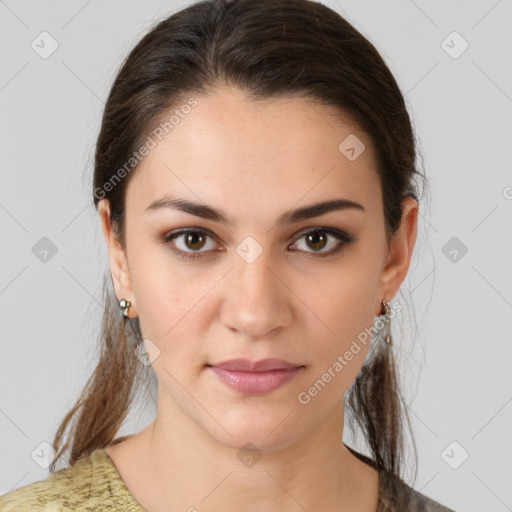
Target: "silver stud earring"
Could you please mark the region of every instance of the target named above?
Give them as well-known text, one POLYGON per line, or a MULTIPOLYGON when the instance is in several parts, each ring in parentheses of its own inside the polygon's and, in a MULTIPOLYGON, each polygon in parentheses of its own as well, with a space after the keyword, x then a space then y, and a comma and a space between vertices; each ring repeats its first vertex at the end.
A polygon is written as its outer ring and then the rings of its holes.
POLYGON ((119 305, 122 310, 123 308, 123 315, 128 318, 129 313, 129 309, 131 305, 131 302, 128 300, 124 298, 119 302, 119 305))
POLYGON ((390 347, 392 344, 392 340, 390 332, 390 311, 389 302, 384 299, 385 300, 382 300, 383 313, 380 313, 386 315, 385 321, 386 323, 386 330, 385 341, 390 347))

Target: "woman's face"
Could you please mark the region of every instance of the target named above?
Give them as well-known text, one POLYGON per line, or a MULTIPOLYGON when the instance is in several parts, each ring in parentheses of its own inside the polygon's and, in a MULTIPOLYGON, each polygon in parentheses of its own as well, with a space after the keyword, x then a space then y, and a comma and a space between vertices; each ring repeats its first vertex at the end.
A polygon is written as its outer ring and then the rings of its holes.
POLYGON ((252 103, 237 89, 223 89, 215 96, 197 98, 198 104, 148 152, 126 190, 126 253, 113 244, 108 247, 117 298, 131 299, 130 316, 138 316, 153 367, 159 379, 159 416, 181 414, 221 443, 239 448, 249 441, 261 449, 278 449, 292 444, 338 415, 344 394, 360 370, 369 346, 357 337, 371 326, 384 298, 391 301, 407 271, 406 242, 398 246, 396 262, 386 245, 381 190, 369 139, 353 124, 342 124, 333 110, 295 97, 252 103), (236 358, 255 361, 275 357, 303 367, 286 382, 272 391, 242 391, 228 386, 209 365, 236 358), (150 207, 154 202, 179 199, 190 202, 222 213, 230 224, 170 207, 150 207), (311 217, 289 213, 314 204, 344 199, 361 206, 338 208, 311 217), (308 391, 320 378, 322 385, 316 393, 308 391), (174 249, 194 258, 184 260, 174 249), (177 232, 186 229, 191 231, 189 236, 177 232))

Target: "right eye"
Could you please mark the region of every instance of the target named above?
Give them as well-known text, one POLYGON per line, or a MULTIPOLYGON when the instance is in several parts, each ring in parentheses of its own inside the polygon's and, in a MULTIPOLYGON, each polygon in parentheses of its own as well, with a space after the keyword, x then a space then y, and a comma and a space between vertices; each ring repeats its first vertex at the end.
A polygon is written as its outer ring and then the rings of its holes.
MULTIPOLYGON (((193 259, 201 257, 200 253, 209 252, 208 250, 204 251, 194 250, 190 251, 186 249, 194 248, 194 246, 201 246, 197 249, 204 247, 206 238, 212 239, 211 235, 202 230, 196 229, 185 229, 183 230, 176 231, 166 234, 161 241, 168 244, 170 250, 177 255, 185 259, 193 259), (182 249, 175 247, 178 245, 173 241, 181 239, 182 249)), ((215 245, 209 249, 212 250, 215 245)))

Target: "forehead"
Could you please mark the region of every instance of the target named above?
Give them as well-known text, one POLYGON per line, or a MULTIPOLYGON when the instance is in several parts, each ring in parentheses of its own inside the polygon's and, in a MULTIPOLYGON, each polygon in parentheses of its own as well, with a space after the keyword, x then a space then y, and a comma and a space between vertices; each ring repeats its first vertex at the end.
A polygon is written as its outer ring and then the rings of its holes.
POLYGON ((197 105, 180 116, 179 123, 160 139, 141 162, 127 189, 127 206, 140 213, 154 200, 166 193, 196 199, 227 209, 226 204, 247 209, 263 204, 276 207, 276 213, 283 210, 279 205, 295 204, 303 198, 305 202, 341 197, 364 203, 375 201, 380 194, 380 187, 370 140, 348 116, 344 116, 337 110, 297 96, 253 101, 237 89, 224 89, 208 97, 196 97, 197 105), (358 154, 362 150, 357 159, 350 159, 342 152, 355 143, 358 154))

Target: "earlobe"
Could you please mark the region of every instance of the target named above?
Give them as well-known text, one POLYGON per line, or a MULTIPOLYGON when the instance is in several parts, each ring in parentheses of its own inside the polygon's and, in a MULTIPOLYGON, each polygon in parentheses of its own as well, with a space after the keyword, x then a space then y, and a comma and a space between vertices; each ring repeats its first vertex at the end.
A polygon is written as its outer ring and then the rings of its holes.
POLYGON ((417 235, 418 200, 411 196, 407 196, 402 201, 403 209, 401 223, 397 231, 391 240, 388 261, 382 273, 381 280, 381 289, 386 299, 390 302, 396 294, 407 274, 410 264, 417 235))
POLYGON ((119 301, 124 298, 131 301, 133 308, 135 303, 131 283, 129 267, 125 251, 112 228, 110 217, 110 206, 108 200, 103 199, 98 202, 98 211, 101 221, 103 236, 107 247, 109 264, 112 281, 115 293, 119 301))

